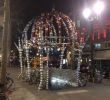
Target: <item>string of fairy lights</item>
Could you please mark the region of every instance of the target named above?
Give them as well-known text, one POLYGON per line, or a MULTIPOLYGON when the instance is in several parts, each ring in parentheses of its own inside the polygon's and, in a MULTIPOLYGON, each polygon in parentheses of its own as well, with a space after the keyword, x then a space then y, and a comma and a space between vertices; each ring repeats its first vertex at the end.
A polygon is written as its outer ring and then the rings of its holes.
MULTIPOLYGON (((54 56, 55 58, 55 52, 53 51, 57 50, 57 52, 60 51, 59 60, 60 58, 59 65, 59 70, 63 68, 63 65, 64 53, 66 49, 71 49, 72 61, 74 60, 74 54, 75 52, 74 47, 75 49, 74 45, 77 39, 76 34, 75 24, 74 23, 69 17, 62 13, 54 10, 52 12, 48 13, 42 13, 41 16, 39 16, 35 18, 28 22, 28 23, 24 29, 21 41, 22 41, 22 47, 21 47, 25 52, 27 63, 27 78, 30 79, 30 75, 31 69, 32 68, 30 64, 30 59, 29 50, 32 46, 33 47, 37 49, 36 54, 40 56, 39 57, 40 63, 39 62, 40 81, 38 87, 39 90, 42 89, 44 84, 42 83, 45 83, 46 89, 49 89, 49 77, 51 77, 49 73, 50 69, 50 63, 49 62, 51 61, 50 56, 54 56), (46 64, 44 64, 44 57, 47 57, 46 64), (45 76, 44 71, 46 71, 46 78, 45 80, 45 76), (44 51, 47 54, 45 55, 44 56, 44 51), (50 54, 51 51, 53 55, 50 54), (32 31, 29 31, 30 30, 32 31), (32 35, 29 35, 30 34, 32 35), (29 37, 30 36, 32 37, 29 37)), ((80 69, 78 66, 76 74, 77 81, 76 84, 78 84, 79 75, 79 71, 80 69)), ((24 52, 19 50, 20 59, 22 59, 21 56, 21 52, 24 52)), ((23 66, 21 63, 21 70, 23 66)), ((57 65, 52 64, 53 67, 57 65)), ((73 85, 70 81, 69 84, 73 85)))

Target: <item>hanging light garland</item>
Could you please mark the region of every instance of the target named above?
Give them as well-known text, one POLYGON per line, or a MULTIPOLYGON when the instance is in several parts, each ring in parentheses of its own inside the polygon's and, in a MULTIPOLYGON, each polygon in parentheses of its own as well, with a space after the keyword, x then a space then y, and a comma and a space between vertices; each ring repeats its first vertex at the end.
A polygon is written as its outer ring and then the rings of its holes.
MULTIPOLYGON (((39 90, 43 88, 43 81, 46 81, 46 88, 47 90, 49 87, 49 76, 50 78, 49 72, 49 68, 50 64, 49 63, 51 59, 50 58, 50 50, 52 53, 54 57, 55 55, 55 50, 60 51, 60 59, 59 68, 62 69, 63 65, 64 53, 66 49, 71 49, 71 54, 73 59, 72 60, 74 59, 74 46, 76 39, 77 41, 76 32, 75 25, 71 19, 67 16, 60 12, 53 10, 52 12, 48 13, 44 13, 34 19, 31 20, 26 26, 23 32, 23 37, 22 35, 23 43, 23 44, 25 47, 27 63, 28 76, 28 78, 30 74, 30 70, 29 53, 29 43, 31 40, 31 46, 32 46, 38 50, 37 53, 39 53, 40 65, 40 82, 38 88, 39 90), (44 50, 45 52, 47 57, 46 66, 46 80, 44 78, 44 72, 45 68, 43 59, 44 55, 44 50), (31 30, 31 33, 30 32, 29 30, 31 30), (28 34, 31 34, 31 38, 30 35, 28 34)), ((78 74, 76 78, 79 78, 79 72, 78 72, 80 68, 77 70, 77 74, 78 74)))

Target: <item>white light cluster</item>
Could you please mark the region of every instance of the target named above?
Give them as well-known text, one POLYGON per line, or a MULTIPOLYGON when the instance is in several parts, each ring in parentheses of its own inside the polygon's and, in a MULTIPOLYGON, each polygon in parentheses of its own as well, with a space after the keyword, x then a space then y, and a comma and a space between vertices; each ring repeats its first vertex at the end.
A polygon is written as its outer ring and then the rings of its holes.
POLYGON ((77 87, 77 84, 74 82, 70 82, 67 80, 62 79, 54 77, 52 77, 52 81, 51 79, 52 84, 56 84, 56 82, 58 86, 58 84, 61 85, 63 83, 68 84, 72 86, 77 87))
POLYGON ((91 14, 91 10, 89 8, 85 8, 83 12, 83 14, 84 18, 88 19, 89 18, 91 14))
POLYGON ((96 3, 97 4, 94 4, 93 8, 94 12, 98 15, 100 15, 104 9, 104 3, 103 2, 98 0, 96 3))
POLYGON ((67 83, 69 81, 61 79, 53 77, 52 79, 52 83, 55 84, 56 82, 63 83, 67 83))
POLYGON ((88 8, 86 8, 84 9, 82 15, 83 13, 84 18, 87 19, 91 16, 93 10, 95 14, 96 13, 98 15, 100 15, 103 11, 105 7, 104 2, 100 0, 96 0, 98 1, 94 4, 92 9, 88 8))

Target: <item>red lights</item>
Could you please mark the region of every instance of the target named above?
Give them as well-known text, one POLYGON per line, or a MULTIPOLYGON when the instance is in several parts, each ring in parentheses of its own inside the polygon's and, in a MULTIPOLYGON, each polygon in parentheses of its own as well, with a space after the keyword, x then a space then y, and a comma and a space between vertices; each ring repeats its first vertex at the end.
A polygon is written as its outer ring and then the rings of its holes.
POLYGON ((104 30, 103 35, 104 39, 106 39, 107 35, 106 30, 104 30))
POLYGON ((98 40, 100 40, 100 32, 98 30, 98 40))
POLYGON ((94 41, 94 31, 92 34, 92 41, 94 41))

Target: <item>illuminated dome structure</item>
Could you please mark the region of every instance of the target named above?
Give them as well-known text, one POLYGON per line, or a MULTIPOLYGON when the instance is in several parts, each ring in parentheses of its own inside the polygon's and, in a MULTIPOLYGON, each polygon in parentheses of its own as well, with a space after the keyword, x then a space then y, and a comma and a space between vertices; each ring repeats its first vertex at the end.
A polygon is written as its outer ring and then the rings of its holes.
MULTIPOLYGON (((44 13, 37 17, 31 20, 26 26, 23 32, 22 39, 22 41, 19 40, 19 52, 20 58, 21 72, 22 74, 23 67, 22 54, 23 56, 22 51, 25 51, 27 64, 27 75, 30 80, 31 69, 30 64, 34 59, 34 66, 34 67, 39 70, 40 75, 39 76, 40 79, 38 89, 42 89, 43 88, 43 84, 46 83, 46 88, 48 89, 50 77, 53 77, 51 76, 50 76, 51 68, 54 68, 58 70, 65 69, 71 69, 73 73, 72 67, 70 67, 70 65, 73 66, 74 56, 74 47, 76 39, 77 39, 75 29, 75 25, 74 23, 69 17, 62 13, 54 10, 52 12, 48 13, 44 13), (38 58, 39 59, 38 63, 35 59, 38 58), (44 77, 46 77, 45 82, 42 81, 44 81, 44 77), (33 53, 33 48, 35 52, 33 53), (33 54, 31 54, 32 52, 33 54)), ((76 75, 76 80, 78 84, 78 75, 76 75)), ((67 81, 65 81, 66 85, 67 83, 67 81)), ((62 82, 64 83, 64 81, 59 81, 62 82)), ((60 80, 56 80, 54 81, 58 81, 60 80)), ((72 85, 70 81, 69 83, 72 85)), ((78 70, 79 72, 79 69, 78 70)))

